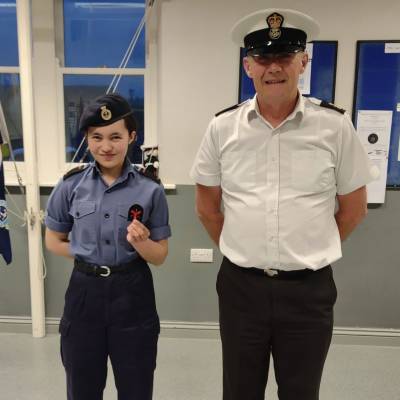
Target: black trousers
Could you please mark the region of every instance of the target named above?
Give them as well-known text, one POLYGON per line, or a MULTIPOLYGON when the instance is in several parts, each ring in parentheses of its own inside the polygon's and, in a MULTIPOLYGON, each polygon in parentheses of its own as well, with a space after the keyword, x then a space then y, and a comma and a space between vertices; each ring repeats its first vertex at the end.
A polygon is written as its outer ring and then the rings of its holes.
POLYGON ((223 357, 223 400, 264 400, 270 357, 272 355, 280 400, 318 400, 320 383, 324 364, 331 341, 333 326, 333 307, 336 300, 337 293, 330 266, 299 279, 283 279, 253 274, 231 263, 228 259, 224 258, 217 279, 217 290, 219 298, 220 323, 223 357))
POLYGON ((160 327, 156 309, 152 277, 149 267, 143 260, 132 266, 134 272, 126 274, 113 274, 106 278, 89 276, 81 272, 74 270, 66 293, 64 313, 60 323, 61 343, 61 355, 67 378, 67 400, 101 400, 106 383, 108 356, 111 361, 119 400, 151 400, 153 388, 153 375, 156 364, 157 344, 160 327))

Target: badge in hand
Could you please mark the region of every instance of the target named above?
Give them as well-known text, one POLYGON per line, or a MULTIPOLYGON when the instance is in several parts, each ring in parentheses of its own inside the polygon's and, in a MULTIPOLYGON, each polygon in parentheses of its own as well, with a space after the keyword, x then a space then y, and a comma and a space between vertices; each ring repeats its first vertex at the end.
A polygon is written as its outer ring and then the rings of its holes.
POLYGON ((143 209, 140 205, 136 204, 135 204, 131 206, 128 213, 128 221, 138 220, 140 222, 142 221, 143 215, 143 209))

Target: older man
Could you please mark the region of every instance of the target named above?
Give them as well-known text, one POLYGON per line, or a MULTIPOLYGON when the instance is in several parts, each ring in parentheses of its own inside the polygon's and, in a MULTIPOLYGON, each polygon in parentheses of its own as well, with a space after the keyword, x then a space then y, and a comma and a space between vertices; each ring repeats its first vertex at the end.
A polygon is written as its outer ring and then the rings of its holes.
POLYGON ((238 22, 232 32, 233 40, 245 47, 244 69, 255 85, 256 97, 220 112, 211 120, 190 174, 196 183, 196 208, 201 221, 224 255, 217 281, 223 354, 223 400, 264 400, 270 354, 273 358, 279 398, 283 400, 317 400, 323 368, 331 340, 333 325, 333 308, 337 294, 330 264, 341 257, 341 243, 363 219, 367 211, 365 185, 372 180, 368 159, 349 118, 344 111, 320 100, 306 98, 299 94, 297 87, 299 77, 307 67, 306 42, 319 32, 318 25, 310 16, 291 10, 268 9, 251 14, 238 22))

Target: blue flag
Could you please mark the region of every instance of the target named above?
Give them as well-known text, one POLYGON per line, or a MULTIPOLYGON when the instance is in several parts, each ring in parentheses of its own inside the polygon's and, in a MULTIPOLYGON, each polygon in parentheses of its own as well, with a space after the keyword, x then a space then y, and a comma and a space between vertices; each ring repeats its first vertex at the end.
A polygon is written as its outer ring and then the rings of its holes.
MULTIPOLYGON (((12 260, 11 242, 10 239, 8 223, 6 202, 5 199, 5 194, 4 173, 2 160, 1 153, 1 144, 0 146, 0 253, 3 257, 6 263, 10 264, 12 260)), ((0 145, 2 141, 0 138, 0 145)))

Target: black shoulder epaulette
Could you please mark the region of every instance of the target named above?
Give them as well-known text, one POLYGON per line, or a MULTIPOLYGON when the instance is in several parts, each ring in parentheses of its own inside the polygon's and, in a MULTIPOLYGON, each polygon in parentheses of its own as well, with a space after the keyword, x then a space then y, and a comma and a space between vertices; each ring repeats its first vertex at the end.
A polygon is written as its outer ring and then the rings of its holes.
POLYGON ((235 105, 222 110, 215 114, 216 117, 224 113, 235 109, 239 107, 240 104, 237 104, 235 105))
POLYGON ((136 171, 143 176, 144 176, 150 179, 158 184, 161 184, 161 180, 153 174, 145 169, 146 168, 136 168, 136 171))
POLYGON ((63 177, 63 180, 65 180, 72 176, 76 174, 84 171, 89 165, 88 164, 86 165, 81 165, 72 169, 66 173, 63 177))
POLYGON ((347 111, 343 109, 336 106, 335 105, 325 101, 321 101, 320 106, 323 107, 334 110, 342 114, 343 114, 347 111))

